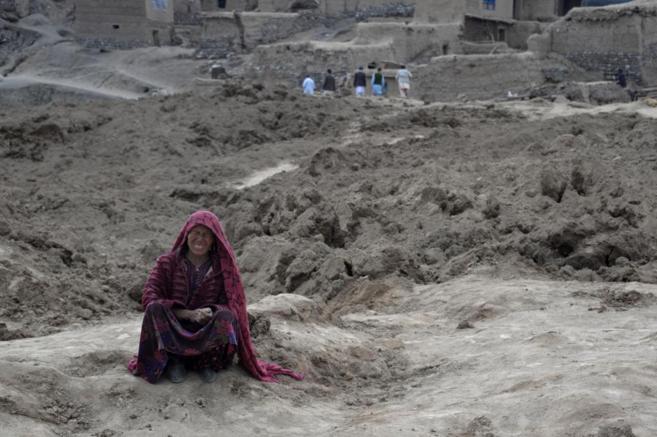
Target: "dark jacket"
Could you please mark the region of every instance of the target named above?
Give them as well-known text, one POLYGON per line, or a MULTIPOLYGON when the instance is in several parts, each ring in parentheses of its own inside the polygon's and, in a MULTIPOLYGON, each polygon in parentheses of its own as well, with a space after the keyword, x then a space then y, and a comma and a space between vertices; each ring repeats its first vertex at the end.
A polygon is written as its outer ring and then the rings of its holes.
POLYGON ((324 81, 322 88, 322 90, 327 91, 336 91, 336 81, 334 76, 330 74, 327 74, 324 81))
POLYGON ((360 87, 358 86, 366 87, 367 81, 366 76, 364 72, 359 70, 355 73, 354 78, 354 87, 360 87))

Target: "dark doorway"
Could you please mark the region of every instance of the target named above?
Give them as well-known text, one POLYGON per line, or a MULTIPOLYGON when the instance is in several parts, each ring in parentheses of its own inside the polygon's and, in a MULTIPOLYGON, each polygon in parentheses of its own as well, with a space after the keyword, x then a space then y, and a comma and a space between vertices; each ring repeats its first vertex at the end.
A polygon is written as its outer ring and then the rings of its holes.
POLYGON ((513 0, 513 18, 516 20, 521 20, 522 18, 522 0, 513 0))
POLYGON ((218 8, 223 9, 227 8, 226 7, 226 0, 217 0, 217 4, 218 8))
POLYGON ((153 30, 152 33, 153 45, 159 47, 160 45, 159 31, 157 30, 153 30))
POLYGON ((582 5, 582 0, 558 0, 557 15, 562 16, 568 14, 566 13, 572 9, 572 8, 579 7, 582 5))

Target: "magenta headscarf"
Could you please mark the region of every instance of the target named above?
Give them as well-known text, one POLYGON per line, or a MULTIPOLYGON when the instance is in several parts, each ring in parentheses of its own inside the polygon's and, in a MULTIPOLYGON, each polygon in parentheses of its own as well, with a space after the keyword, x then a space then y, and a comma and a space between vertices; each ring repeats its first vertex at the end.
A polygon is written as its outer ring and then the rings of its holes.
POLYGON ((254 377, 262 381, 271 382, 276 382, 275 376, 280 374, 287 375, 298 380, 303 380, 303 375, 282 367, 276 364, 258 360, 252 341, 249 328, 249 323, 246 305, 246 299, 235 255, 233 250, 224 233, 219 220, 215 214, 209 211, 200 210, 190 215, 175 241, 172 251, 176 251, 185 245, 188 234, 194 226, 203 225, 210 229, 215 234, 218 255, 224 282, 225 290, 229 308, 236 318, 239 324, 238 341, 238 353, 240 365, 254 377))

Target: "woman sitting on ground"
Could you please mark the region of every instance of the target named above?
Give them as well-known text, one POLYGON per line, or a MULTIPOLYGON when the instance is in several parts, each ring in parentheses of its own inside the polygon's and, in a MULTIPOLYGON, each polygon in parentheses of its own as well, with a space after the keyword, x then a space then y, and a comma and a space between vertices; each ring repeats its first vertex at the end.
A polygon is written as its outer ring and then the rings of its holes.
POLYGON ((132 373, 141 376, 151 383, 156 383, 164 372, 173 383, 183 382, 188 368, 197 370, 203 382, 212 382, 217 378, 217 371, 229 366, 237 352, 240 365, 254 377, 263 381, 275 381, 275 375, 284 374, 300 380, 302 376, 290 370, 257 359, 250 335, 245 296, 234 252, 224 234, 218 218, 210 211, 197 211, 188 218, 177 238, 171 251, 159 257, 147 280, 142 298, 142 304, 145 310, 138 354, 127 365, 132 373))

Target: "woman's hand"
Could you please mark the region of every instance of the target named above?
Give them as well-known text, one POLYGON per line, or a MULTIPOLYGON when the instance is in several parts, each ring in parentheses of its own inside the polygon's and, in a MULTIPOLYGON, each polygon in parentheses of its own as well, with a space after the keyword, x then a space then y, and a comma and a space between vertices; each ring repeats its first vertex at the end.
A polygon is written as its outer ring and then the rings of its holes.
POLYGON ((212 317, 213 313, 211 308, 206 307, 194 310, 190 310, 182 309, 175 310, 175 314, 178 319, 191 321, 200 324, 204 324, 208 322, 212 317))

